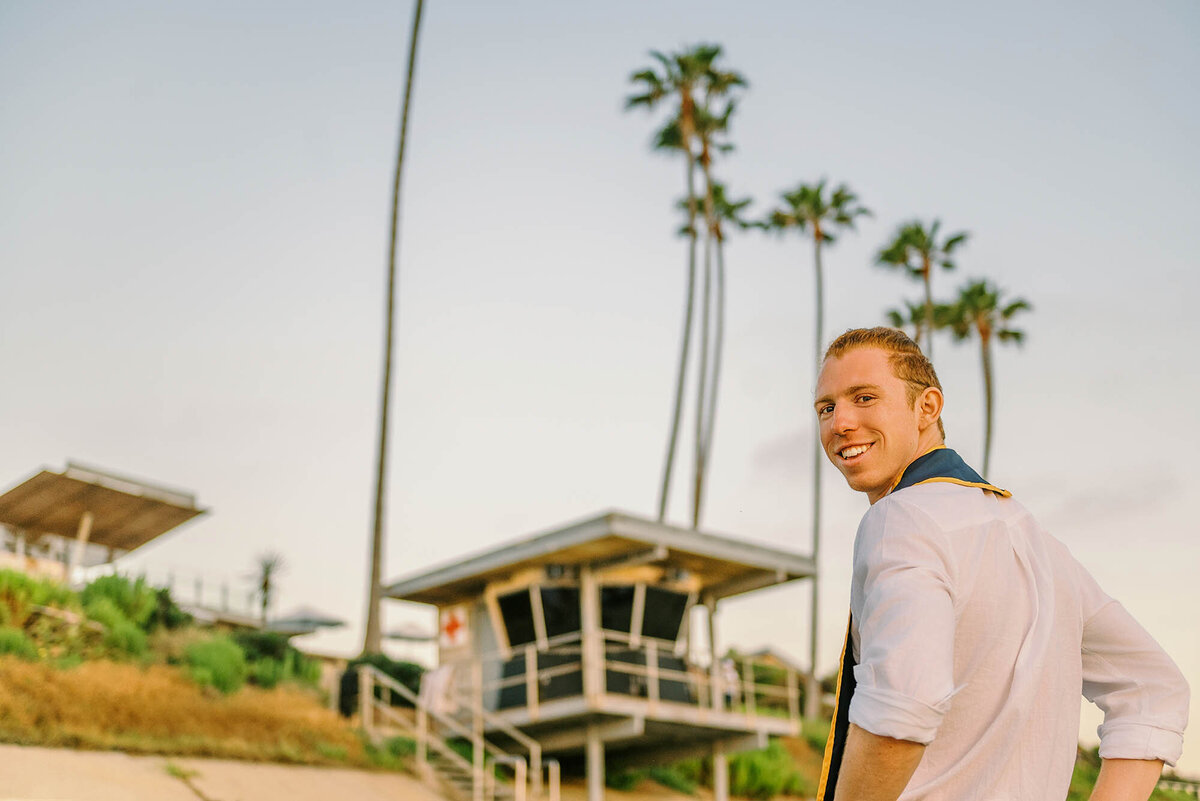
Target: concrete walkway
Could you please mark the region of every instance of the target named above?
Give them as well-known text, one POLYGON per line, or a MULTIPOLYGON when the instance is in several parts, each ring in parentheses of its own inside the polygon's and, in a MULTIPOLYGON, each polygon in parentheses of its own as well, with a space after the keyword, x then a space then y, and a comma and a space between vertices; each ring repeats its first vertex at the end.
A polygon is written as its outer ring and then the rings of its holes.
POLYGON ((0 745, 0 801, 327 801, 331 799, 352 799, 356 801, 444 801, 413 777, 390 773, 376 773, 346 769, 275 765, 228 760, 153 756, 134 756, 122 753, 0 745))

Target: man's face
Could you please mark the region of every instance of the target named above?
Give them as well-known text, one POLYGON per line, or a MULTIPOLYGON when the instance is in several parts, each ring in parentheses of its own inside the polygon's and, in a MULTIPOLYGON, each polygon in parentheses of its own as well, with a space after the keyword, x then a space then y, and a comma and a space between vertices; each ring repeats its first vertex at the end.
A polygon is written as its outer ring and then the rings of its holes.
MULTIPOLYGON (((873 347, 861 347, 825 361, 818 378, 815 407, 818 416, 822 446, 827 456, 843 475, 852 489, 866 493, 872 504, 886 495, 907 465, 927 450, 940 443, 936 425, 936 414, 930 420, 928 409, 922 410, 922 398, 918 397, 915 407, 908 400, 906 383, 896 376, 886 351, 873 347)), ((940 413, 940 393, 935 402, 940 413)))

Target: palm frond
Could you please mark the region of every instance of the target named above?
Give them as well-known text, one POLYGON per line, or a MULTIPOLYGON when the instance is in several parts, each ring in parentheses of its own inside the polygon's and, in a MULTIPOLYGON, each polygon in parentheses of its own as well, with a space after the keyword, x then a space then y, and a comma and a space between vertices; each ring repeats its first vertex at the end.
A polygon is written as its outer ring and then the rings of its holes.
POLYGON ((1000 313, 1002 319, 1007 320, 1019 312, 1024 311, 1032 311, 1033 307, 1029 302, 1024 299, 1017 299, 1002 309, 1000 313))
POLYGON ((959 246, 965 243, 969 236, 969 232, 960 232, 948 238, 942 245, 941 249, 943 253, 949 253, 959 246))

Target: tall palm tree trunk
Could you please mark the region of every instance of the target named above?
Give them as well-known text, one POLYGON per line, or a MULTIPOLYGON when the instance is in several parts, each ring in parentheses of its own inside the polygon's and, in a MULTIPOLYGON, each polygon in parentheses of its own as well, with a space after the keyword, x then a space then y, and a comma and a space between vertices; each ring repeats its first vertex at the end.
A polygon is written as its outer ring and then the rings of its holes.
POLYGON ((713 338, 712 373, 706 409, 707 415, 704 444, 705 465, 711 464, 716 412, 721 373, 724 333, 725 279, 725 271, 723 251, 723 237, 719 234, 715 237, 716 257, 716 288, 714 306, 714 325, 713 338))
POLYGON ((698 530, 702 513, 706 459, 705 437, 708 401, 707 395, 710 352, 710 319, 712 300, 713 268, 712 263, 714 231, 714 211, 711 180, 707 164, 702 161, 702 168, 705 179, 705 201, 704 206, 706 229, 703 254, 703 285, 700 330, 700 347, 697 388, 697 399, 695 425, 694 468, 692 522, 692 528, 698 530))
MULTIPOLYGON (((814 419, 813 428, 813 507, 812 530, 812 554, 814 569, 811 586, 810 653, 810 670, 809 685, 806 694, 805 714, 809 717, 817 717, 820 713, 820 693, 817 666, 819 604, 819 570, 821 503, 821 471, 823 456, 820 440, 819 426, 814 419)), ((815 232, 814 241, 814 256, 816 287, 815 299, 816 303, 814 353, 814 373, 819 373, 822 359, 823 329, 823 269, 821 259, 821 235, 815 232)))
POLYGON ((696 209, 694 186, 695 158, 685 140, 687 171, 686 175, 690 234, 688 249, 688 265, 684 320, 671 426, 669 436, 658 500, 658 522, 664 522, 668 503, 670 484, 680 425, 692 326, 695 293, 697 232, 695 227, 696 209))
POLYGON ((985 401, 985 428, 983 466, 983 474, 986 479, 989 475, 990 455, 992 438, 993 420, 993 387, 992 362, 990 348, 990 333, 981 329, 980 335, 985 401))
POLYGON ((384 553, 383 525, 385 488, 387 472, 387 451, 393 344, 395 321, 395 301, 397 278, 397 259, 399 232, 400 188, 421 18, 424 0, 416 0, 410 38, 410 45, 400 124, 399 139, 393 184, 391 229, 390 234, 384 356, 379 422, 379 432, 372 537, 371 544, 369 590, 366 627, 363 649, 364 654, 380 652, 382 638, 380 612, 382 592, 381 582, 384 553))
MULTIPOLYGON (((926 337, 923 347, 926 357, 932 361, 932 335, 934 327, 933 312, 934 308, 931 291, 931 266, 926 258, 922 273, 925 296, 924 319, 924 330, 926 337)), ((919 345, 923 343, 918 341, 919 345)))

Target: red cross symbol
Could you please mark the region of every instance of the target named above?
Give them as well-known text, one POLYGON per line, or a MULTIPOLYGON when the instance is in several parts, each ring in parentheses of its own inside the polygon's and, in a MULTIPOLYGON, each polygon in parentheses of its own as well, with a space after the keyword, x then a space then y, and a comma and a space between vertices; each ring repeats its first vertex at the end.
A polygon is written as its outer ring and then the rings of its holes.
POLYGON ((451 643, 457 642, 457 634, 463 627, 463 623, 459 619, 457 612, 452 611, 447 614, 446 620, 441 629, 451 643))

